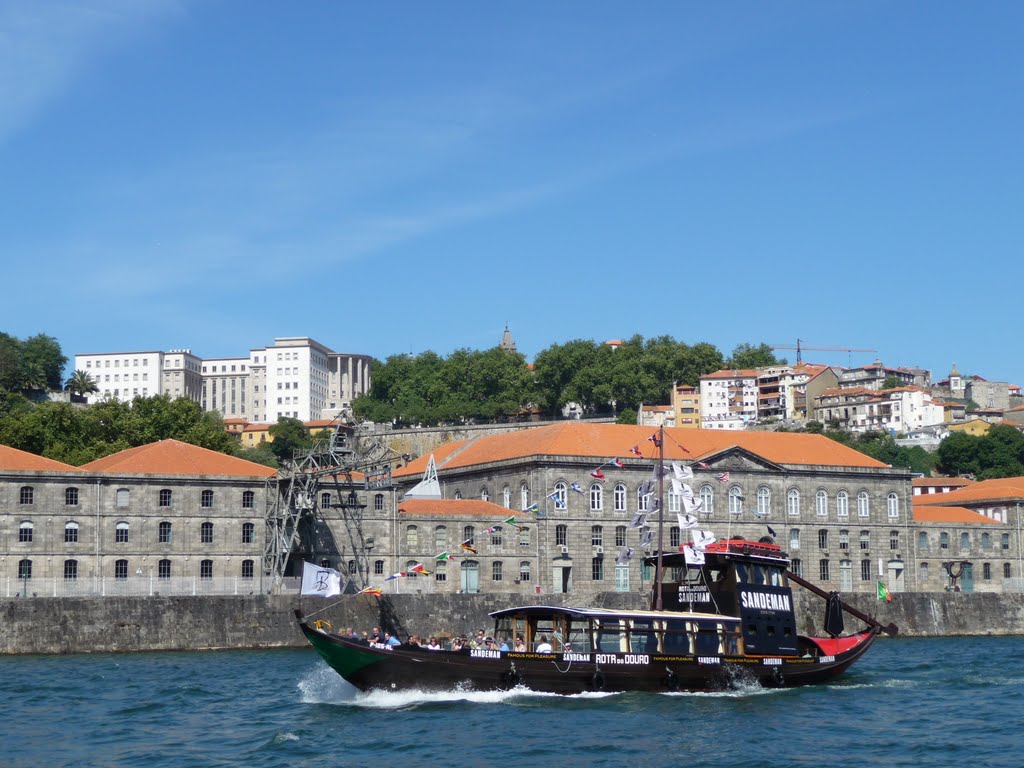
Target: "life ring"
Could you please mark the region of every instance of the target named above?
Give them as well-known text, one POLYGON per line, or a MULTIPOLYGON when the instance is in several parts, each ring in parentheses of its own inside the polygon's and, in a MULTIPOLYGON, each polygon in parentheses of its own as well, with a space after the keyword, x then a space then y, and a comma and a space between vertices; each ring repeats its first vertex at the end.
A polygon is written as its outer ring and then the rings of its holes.
POLYGON ((513 668, 514 669, 509 669, 502 673, 501 678, 502 685, 506 688, 510 689, 518 686, 522 682, 522 678, 519 672, 513 668))
POLYGON ((591 685, 594 691, 601 691, 605 685, 605 677, 602 671, 595 671, 591 679, 591 685))
POLYGON ((679 691, 679 678, 673 671, 669 670, 667 672, 663 682, 665 687, 669 691, 679 691))

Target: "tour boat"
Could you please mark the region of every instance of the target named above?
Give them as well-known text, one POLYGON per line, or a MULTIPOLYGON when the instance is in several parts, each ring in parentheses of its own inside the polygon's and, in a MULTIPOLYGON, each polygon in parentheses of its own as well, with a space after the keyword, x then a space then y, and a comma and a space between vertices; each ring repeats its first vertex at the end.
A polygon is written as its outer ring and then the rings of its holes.
POLYGON ((407 645, 366 644, 336 635, 295 611, 305 636, 334 670, 359 690, 447 690, 459 687, 480 690, 523 688, 560 694, 632 691, 657 692, 720 690, 739 686, 786 687, 827 682, 843 672, 867 651, 880 631, 896 634, 895 625, 885 626, 789 571, 789 557, 767 536, 758 542, 737 538, 720 539, 696 549, 691 544, 649 557, 657 567, 651 610, 614 610, 531 604, 494 612, 492 638, 514 650, 498 650, 498 644, 454 651, 407 645), (825 637, 798 635, 790 583, 805 587, 825 599, 825 637), (864 620, 866 628, 853 634, 843 635, 843 611, 864 620), (526 649, 515 650, 515 638, 522 638, 526 649))

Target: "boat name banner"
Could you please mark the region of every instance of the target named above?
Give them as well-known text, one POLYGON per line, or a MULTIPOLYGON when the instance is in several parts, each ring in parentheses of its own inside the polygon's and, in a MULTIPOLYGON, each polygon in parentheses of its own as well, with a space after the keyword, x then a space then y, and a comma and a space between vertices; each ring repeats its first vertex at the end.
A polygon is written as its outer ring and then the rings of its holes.
POLYGON ((763 590, 740 590, 740 604, 742 608, 747 609, 764 610, 776 612, 792 612, 791 595, 785 592, 775 592, 762 589, 763 590))
POLYGON ((469 652, 472 657, 485 658, 492 658, 501 659, 501 652, 496 650, 478 649, 473 649, 469 652))
POLYGON ((678 588, 678 598, 681 603, 711 603, 710 593, 706 585, 683 585, 678 588))

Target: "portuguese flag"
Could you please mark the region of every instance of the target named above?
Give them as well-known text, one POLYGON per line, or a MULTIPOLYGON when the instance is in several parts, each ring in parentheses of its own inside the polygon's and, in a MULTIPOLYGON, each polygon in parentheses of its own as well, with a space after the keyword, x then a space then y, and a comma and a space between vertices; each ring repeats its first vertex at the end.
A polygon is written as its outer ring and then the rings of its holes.
POLYGON ((877 600, 885 600, 888 602, 892 602, 892 597, 888 590, 882 581, 878 579, 877 586, 877 600))

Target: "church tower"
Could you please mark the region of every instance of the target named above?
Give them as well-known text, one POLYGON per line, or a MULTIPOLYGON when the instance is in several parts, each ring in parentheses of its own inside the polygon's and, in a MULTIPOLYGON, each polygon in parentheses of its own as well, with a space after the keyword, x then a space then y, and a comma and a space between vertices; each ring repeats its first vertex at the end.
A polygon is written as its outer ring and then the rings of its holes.
POLYGON ((498 346, 501 349, 513 352, 517 351, 516 343, 514 341, 511 335, 508 325, 506 324, 503 336, 498 346))
POLYGON ((963 379, 954 362, 949 377, 949 385, 952 397, 962 399, 965 397, 965 384, 963 379))

